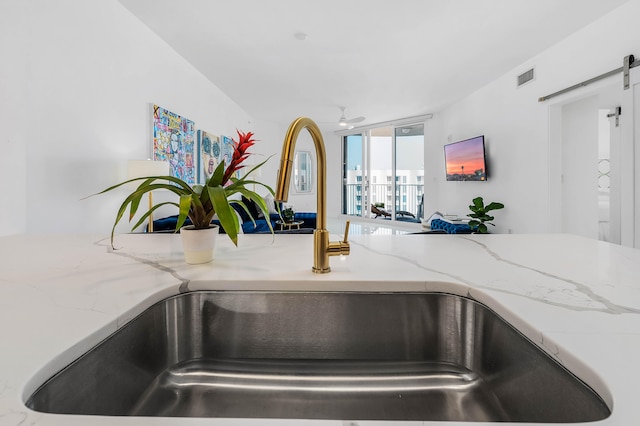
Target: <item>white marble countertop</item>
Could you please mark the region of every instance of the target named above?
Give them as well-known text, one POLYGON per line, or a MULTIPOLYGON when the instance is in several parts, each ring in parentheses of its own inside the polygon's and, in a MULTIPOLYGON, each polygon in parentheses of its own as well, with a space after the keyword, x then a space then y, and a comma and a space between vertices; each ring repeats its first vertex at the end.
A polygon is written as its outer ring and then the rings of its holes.
MULTIPOLYGON (((640 345, 640 251, 568 235, 414 235, 358 236, 351 238, 351 256, 331 259, 332 273, 321 275, 311 273, 312 235, 241 235, 238 249, 225 238, 219 238, 215 262, 203 265, 187 265, 183 260, 179 236, 170 234, 129 234, 116 237, 117 252, 111 251, 108 239, 94 236, 19 235, 0 238, 0 335, 3 343, 0 353, 0 425, 205 425, 343 425, 342 421, 252 420, 76 416, 37 413, 26 408, 23 401, 48 377, 157 300, 181 291, 208 289, 396 291, 442 291, 471 296, 490 307, 594 388, 613 409, 610 417, 594 424, 627 426, 637 422, 640 345)), ((443 422, 449 426, 485 423, 443 422)), ((419 424, 423 422, 387 422, 383 424, 419 424)), ((361 426, 377 422, 356 422, 361 426)))

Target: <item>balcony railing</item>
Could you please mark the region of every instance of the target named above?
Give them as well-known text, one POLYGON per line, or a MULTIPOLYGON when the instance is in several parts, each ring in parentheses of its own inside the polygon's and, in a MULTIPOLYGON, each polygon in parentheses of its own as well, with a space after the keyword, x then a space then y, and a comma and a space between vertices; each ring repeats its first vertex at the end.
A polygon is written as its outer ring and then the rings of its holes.
POLYGON ((364 211, 364 217, 375 217, 370 211, 370 205, 377 203, 384 203, 385 210, 390 212, 395 211, 408 212, 412 214, 418 219, 423 216, 422 205, 422 198, 424 191, 424 186, 421 184, 407 184, 397 183, 395 197, 391 190, 392 184, 369 184, 369 193, 365 195, 365 187, 359 183, 345 185, 346 192, 344 203, 344 214, 361 216, 364 211))

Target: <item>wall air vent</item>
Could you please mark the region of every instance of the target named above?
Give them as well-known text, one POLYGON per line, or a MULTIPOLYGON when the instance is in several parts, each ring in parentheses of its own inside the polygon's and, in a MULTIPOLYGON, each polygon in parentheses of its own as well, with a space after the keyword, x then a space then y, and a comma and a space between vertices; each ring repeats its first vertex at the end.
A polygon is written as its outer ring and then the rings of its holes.
POLYGON ((531 69, 517 76, 517 87, 519 87, 533 80, 534 80, 534 68, 531 68, 531 69))

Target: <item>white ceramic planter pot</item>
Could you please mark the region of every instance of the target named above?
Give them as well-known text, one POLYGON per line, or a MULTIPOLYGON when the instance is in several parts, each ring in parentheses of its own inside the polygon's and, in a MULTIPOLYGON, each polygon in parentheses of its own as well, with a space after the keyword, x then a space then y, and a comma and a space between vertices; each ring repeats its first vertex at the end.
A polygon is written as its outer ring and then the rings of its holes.
POLYGON ((219 233, 219 226, 215 225, 211 225, 208 229, 195 229, 192 225, 181 228, 180 232, 184 249, 185 261, 190 264, 199 264, 211 262, 214 258, 215 241, 219 233))

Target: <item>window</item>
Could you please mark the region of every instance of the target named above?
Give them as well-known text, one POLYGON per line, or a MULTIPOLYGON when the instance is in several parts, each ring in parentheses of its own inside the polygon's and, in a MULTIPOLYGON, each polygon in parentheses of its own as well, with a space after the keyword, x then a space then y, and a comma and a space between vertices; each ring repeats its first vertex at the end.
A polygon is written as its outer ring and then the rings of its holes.
POLYGON ((342 214, 362 216, 362 199, 356 199, 356 194, 362 193, 363 154, 363 136, 359 134, 347 136, 343 138, 344 145, 343 158, 343 193, 342 214))
POLYGON ((373 218, 375 215, 371 213, 371 205, 382 205, 390 213, 393 220, 411 220, 418 222, 422 215, 422 206, 424 190, 424 123, 393 125, 369 128, 358 134, 347 134, 343 136, 343 214, 373 218), (411 213, 409 214, 396 215, 398 211, 411 213), (362 197, 355 197, 361 193, 362 197))
POLYGON ((396 211, 405 211, 411 213, 419 220, 422 216, 423 211, 422 207, 422 195, 424 192, 424 186, 423 179, 417 178, 424 176, 424 124, 418 125, 395 127, 395 169, 397 175, 401 175, 400 194, 402 194, 401 203, 396 204, 396 211))

